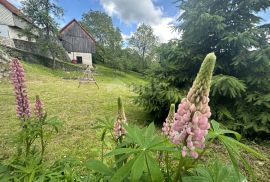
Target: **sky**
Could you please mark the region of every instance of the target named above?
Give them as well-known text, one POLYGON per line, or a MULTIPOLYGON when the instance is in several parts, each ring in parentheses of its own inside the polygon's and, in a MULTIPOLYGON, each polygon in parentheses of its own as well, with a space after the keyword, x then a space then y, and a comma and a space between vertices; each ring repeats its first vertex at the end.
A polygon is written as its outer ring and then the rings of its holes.
MULTIPOLYGON (((114 26, 119 27, 122 33, 123 38, 126 39, 130 37, 136 30, 139 25, 143 22, 152 26, 155 35, 158 36, 161 42, 166 42, 171 39, 180 37, 179 33, 172 31, 172 27, 175 23, 180 13, 179 9, 175 3, 174 4, 175 0, 57 0, 57 4, 64 9, 65 13, 64 17, 60 20, 57 20, 61 28, 66 24, 73 19, 81 20, 82 14, 91 10, 96 10, 105 12, 112 17, 113 22, 114 26)), ((264 22, 270 23, 270 8, 265 12, 260 12, 259 15, 266 21, 264 22)), ((9 0, 10 2, 19 7, 22 0, 9 0)))

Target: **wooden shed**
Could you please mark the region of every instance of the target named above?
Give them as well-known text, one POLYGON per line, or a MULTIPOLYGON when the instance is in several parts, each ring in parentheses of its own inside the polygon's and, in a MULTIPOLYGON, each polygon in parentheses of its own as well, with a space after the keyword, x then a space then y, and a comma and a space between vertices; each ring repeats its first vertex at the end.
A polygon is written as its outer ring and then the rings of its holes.
POLYGON ((61 37, 61 41, 68 54, 71 59, 72 60, 76 60, 78 65, 79 64, 85 64, 91 66, 92 66, 92 54, 95 53, 96 49, 96 44, 95 40, 91 34, 81 26, 79 22, 74 19, 70 22, 60 30, 61 37))

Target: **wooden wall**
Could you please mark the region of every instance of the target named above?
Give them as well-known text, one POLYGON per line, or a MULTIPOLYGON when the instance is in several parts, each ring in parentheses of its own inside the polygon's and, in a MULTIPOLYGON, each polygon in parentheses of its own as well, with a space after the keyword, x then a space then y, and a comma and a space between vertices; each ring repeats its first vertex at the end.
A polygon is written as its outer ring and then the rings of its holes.
POLYGON ((62 30, 61 33, 61 37, 64 48, 69 52, 73 52, 90 53, 94 53, 96 49, 95 47, 95 43, 89 36, 81 27, 76 21, 73 22, 62 30))

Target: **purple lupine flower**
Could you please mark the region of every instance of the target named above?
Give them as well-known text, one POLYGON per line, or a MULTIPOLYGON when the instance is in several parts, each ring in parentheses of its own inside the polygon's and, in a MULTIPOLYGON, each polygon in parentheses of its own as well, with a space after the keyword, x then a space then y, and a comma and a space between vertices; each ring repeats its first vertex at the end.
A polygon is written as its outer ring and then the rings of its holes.
POLYGON ((126 115, 125 117, 124 107, 123 107, 121 98, 119 96, 118 101, 118 115, 116 120, 114 124, 114 136, 116 140, 117 140, 122 137, 126 134, 126 130, 123 128, 123 124, 126 124, 127 122, 126 115))
POLYGON ((173 104, 171 104, 170 108, 169 113, 164 123, 163 122, 163 126, 162 130, 164 135, 168 137, 171 135, 172 129, 172 124, 174 123, 175 119, 175 105, 173 104))
POLYGON ((16 98, 16 107, 17 115, 19 119, 24 120, 30 117, 30 110, 29 101, 26 90, 24 75, 24 70, 21 64, 18 59, 13 59, 10 65, 11 77, 12 82, 14 87, 14 91, 16 98))
POLYGON ((182 99, 181 103, 179 104, 177 112, 175 114, 175 120, 172 126, 169 138, 170 138, 171 142, 178 145, 183 144, 184 146, 182 149, 182 156, 185 157, 188 150, 191 157, 196 158, 199 156, 195 149, 198 148, 203 149, 205 146, 205 137, 207 134, 210 127, 208 120, 211 116, 210 107, 208 106, 209 100, 210 83, 212 78, 212 75, 216 59, 215 53, 211 53, 207 55, 202 64, 199 72, 186 98, 182 99))
POLYGON ((37 94, 36 98, 34 112, 35 110, 35 114, 37 118, 42 119, 44 115, 43 110, 43 104, 40 99, 38 95, 37 94))

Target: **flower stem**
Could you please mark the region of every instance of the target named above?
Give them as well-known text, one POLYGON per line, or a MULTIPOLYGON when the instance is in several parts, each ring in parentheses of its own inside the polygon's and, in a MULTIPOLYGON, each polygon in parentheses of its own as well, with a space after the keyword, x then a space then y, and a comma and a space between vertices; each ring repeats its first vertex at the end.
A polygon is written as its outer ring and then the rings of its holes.
POLYGON ((169 155, 167 151, 165 157, 165 161, 166 169, 167 177, 169 180, 170 175, 169 174, 169 155))
POLYGON ((205 147, 198 157, 199 158, 197 158, 191 163, 194 164, 200 160, 203 155, 210 146, 210 145, 214 140, 216 138, 212 138, 209 142, 210 143, 207 143, 206 147, 205 147))
POLYGON ((102 141, 101 151, 102 149, 101 154, 101 160, 103 163, 104 159, 104 141, 102 141))
POLYGON ((174 182, 180 181, 181 182, 182 182, 181 174, 182 168, 182 164, 183 166, 182 161, 182 155, 180 155, 179 163, 177 169, 175 179, 174 177, 174 182))

